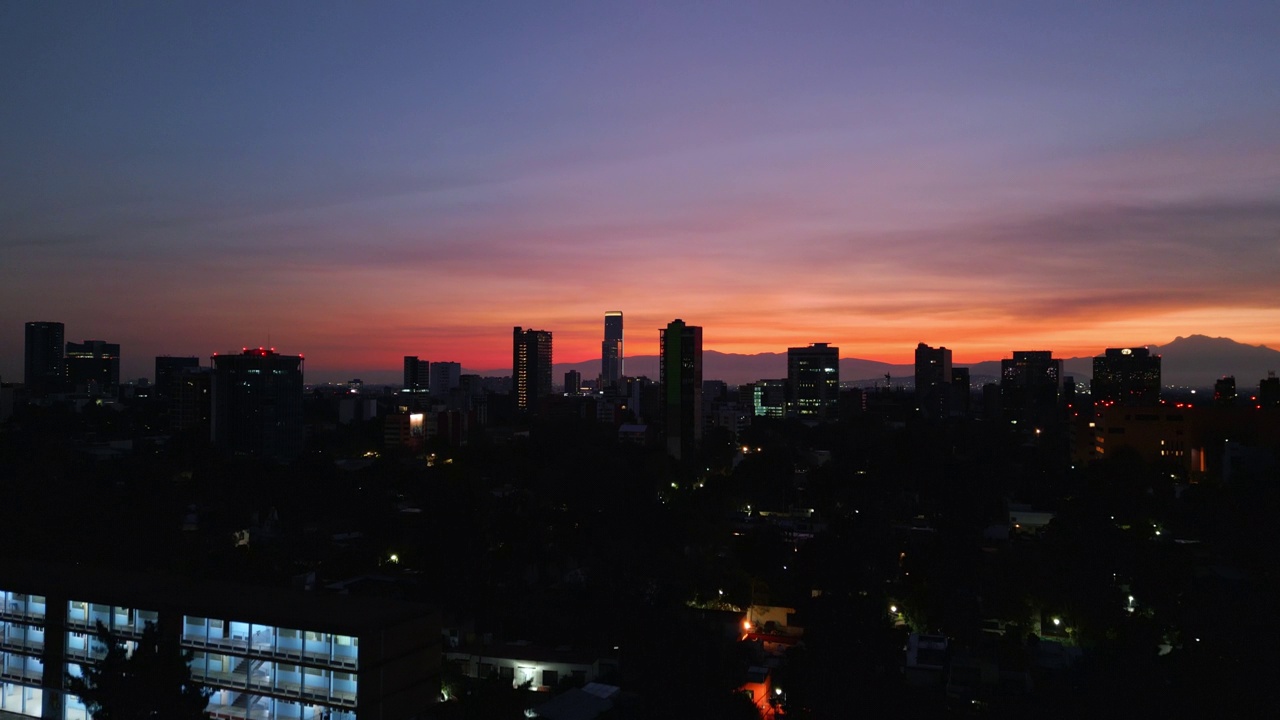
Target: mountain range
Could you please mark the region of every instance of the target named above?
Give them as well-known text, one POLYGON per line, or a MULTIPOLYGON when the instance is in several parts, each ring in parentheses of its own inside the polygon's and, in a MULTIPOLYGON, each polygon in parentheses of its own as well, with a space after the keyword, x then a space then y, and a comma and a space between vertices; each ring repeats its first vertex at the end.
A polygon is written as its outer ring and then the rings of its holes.
MULTIPOLYGON (((1233 374, 1241 391, 1253 387, 1270 372, 1280 371, 1280 352, 1265 346, 1254 346, 1236 342, 1228 338, 1193 335, 1177 338, 1167 344, 1148 346, 1152 353, 1162 355, 1162 383, 1166 386, 1211 387, 1217 378, 1233 374)), ((721 380, 732 386, 762 379, 786 378, 786 353, 737 354, 706 350, 703 356, 705 380, 721 380)), ((884 376, 889 375, 893 385, 913 383, 914 369, 912 364, 894 364, 859 358, 840 358, 840 377, 844 383, 865 386, 885 383, 884 376)), ((625 370, 628 375, 657 379, 659 375, 658 355, 626 357, 625 370)), ((553 367, 553 383, 560 384, 566 371, 577 370, 586 379, 596 378, 599 371, 599 359, 573 363, 556 363, 553 367)), ((1000 375, 1000 359, 960 365, 969 368, 972 383, 993 382, 1000 375)), ((1092 357, 1064 358, 1064 373, 1081 381, 1092 377, 1092 357)), ((511 368, 487 370, 464 370, 464 372, 488 376, 511 375, 511 368)))

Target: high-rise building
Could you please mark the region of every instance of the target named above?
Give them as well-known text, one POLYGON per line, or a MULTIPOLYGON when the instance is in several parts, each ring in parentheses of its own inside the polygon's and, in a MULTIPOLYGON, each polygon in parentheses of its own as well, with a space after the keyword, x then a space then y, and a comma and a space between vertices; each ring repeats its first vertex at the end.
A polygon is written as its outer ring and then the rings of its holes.
POLYGON ((1093 358, 1093 373, 1091 392, 1093 403, 1103 402, 1137 406, 1154 406, 1159 404, 1161 384, 1161 359, 1159 355, 1152 356, 1148 348, 1107 348, 1104 355, 1093 358))
POLYGON ((601 389, 616 385, 624 374, 623 312, 619 311, 607 311, 604 317, 604 338, 602 344, 601 371, 599 384, 601 389))
POLYGON ((430 364, 427 360, 422 360, 415 356, 403 356, 403 389, 408 392, 415 393, 428 393, 430 378, 429 374, 430 364))
POLYGON ((837 418, 839 383, 839 348, 830 346, 826 343, 814 343, 806 347, 788 347, 788 414, 803 420, 832 421, 837 418))
POLYGON ((1001 407, 1007 419, 1040 422, 1055 419, 1063 387, 1063 360, 1052 358, 1052 351, 1014 351, 1012 359, 1002 359, 1001 364, 1001 381, 999 389, 1001 407))
POLYGON ((199 367, 199 358, 194 356, 187 357, 177 356, 156 356, 155 361, 154 388, 153 393, 154 397, 167 400, 176 397, 182 372, 187 368, 199 367))
POLYGON ((565 373, 564 380, 564 394, 574 396, 581 394, 582 386, 582 377, 580 372, 575 370, 570 370, 565 373))
POLYGON ((114 343, 109 343, 99 340, 87 340, 82 343, 67 342, 66 347, 66 370, 70 387, 77 392, 85 392, 92 395, 113 395, 117 392, 119 384, 120 346, 114 343))
POLYGON ((552 332, 532 329, 524 330, 517 325, 513 329, 513 370, 512 377, 515 408, 519 414, 536 410, 541 399, 552 394, 552 332))
POLYGON ((456 362, 435 362, 430 365, 429 375, 430 379, 429 385, 430 395, 434 398, 448 398, 450 390, 459 387, 461 372, 461 365, 456 362))
POLYGON ((702 371, 702 327, 685 325, 684 320, 676 319, 660 330, 660 380, 663 396, 663 426, 668 453, 677 459, 689 456, 700 446, 702 435, 701 391, 703 382, 702 371))
POLYGON ((1237 397, 1236 381, 1234 376, 1225 376, 1215 381, 1214 398, 1215 405, 1230 406, 1235 404, 1237 397))
POLYGON ((35 397, 41 397, 48 394, 62 391, 65 386, 66 375, 64 357, 64 346, 65 328, 62 322, 35 321, 25 323, 24 378, 24 383, 29 393, 35 397))
POLYGON ((954 417, 965 417, 969 415, 971 400, 971 389, 970 370, 966 367, 953 367, 951 371, 950 415, 954 417))
POLYGON ((1260 380, 1257 401, 1257 407, 1280 407, 1280 380, 1274 371, 1269 371, 1267 377, 1260 380))
POLYGON ((920 342, 915 351, 914 373, 915 377, 915 392, 918 410, 924 417, 935 419, 947 417, 950 409, 952 373, 952 351, 944 347, 934 348, 920 342))
POLYGON ((212 356, 213 374, 211 392, 211 438, 214 444, 232 451, 248 453, 276 459, 291 459, 302 453, 304 441, 303 402, 303 357, 279 355, 272 348, 243 349, 241 354, 217 355, 212 356))

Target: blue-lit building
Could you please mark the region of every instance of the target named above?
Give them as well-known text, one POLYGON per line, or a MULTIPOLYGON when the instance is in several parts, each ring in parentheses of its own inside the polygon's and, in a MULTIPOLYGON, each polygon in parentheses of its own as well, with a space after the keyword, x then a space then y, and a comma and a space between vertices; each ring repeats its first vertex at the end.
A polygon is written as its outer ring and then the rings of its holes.
POLYGON ((51 569, 0 564, 0 714, 67 720, 89 720, 84 704, 65 690, 65 680, 101 655, 92 634, 99 620, 125 641, 139 638, 147 623, 155 623, 164 639, 192 653, 191 676, 213 690, 207 710, 212 717, 227 720, 351 720, 371 718, 398 720, 411 718, 438 698, 442 655, 439 615, 424 606, 392 599, 306 593, 226 586, 197 586, 155 577, 125 577, 77 568, 51 569))

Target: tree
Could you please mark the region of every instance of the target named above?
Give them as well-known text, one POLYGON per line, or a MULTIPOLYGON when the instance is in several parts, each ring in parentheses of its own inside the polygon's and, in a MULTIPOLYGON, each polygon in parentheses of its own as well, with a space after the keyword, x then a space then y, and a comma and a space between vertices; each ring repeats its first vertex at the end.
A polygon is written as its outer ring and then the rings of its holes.
POLYGON ((71 694, 79 696, 94 720, 151 720, 161 718, 168 720, 205 720, 209 717, 205 711, 211 691, 192 679, 189 665, 192 655, 190 651, 184 651, 174 642, 167 641, 152 622, 147 623, 138 642, 131 648, 99 621, 95 629, 94 652, 102 656, 94 663, 85 665, 81 676, 68 676, 68 687, 71 694))

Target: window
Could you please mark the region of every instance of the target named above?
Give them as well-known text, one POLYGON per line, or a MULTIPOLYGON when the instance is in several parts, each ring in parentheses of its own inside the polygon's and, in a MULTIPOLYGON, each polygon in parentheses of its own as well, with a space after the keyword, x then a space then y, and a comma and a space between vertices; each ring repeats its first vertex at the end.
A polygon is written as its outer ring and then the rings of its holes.
POLYGON ((542 673, 542 685, 555 687, 558 683, 558 673, 554 670, 544 669, 542 673))

